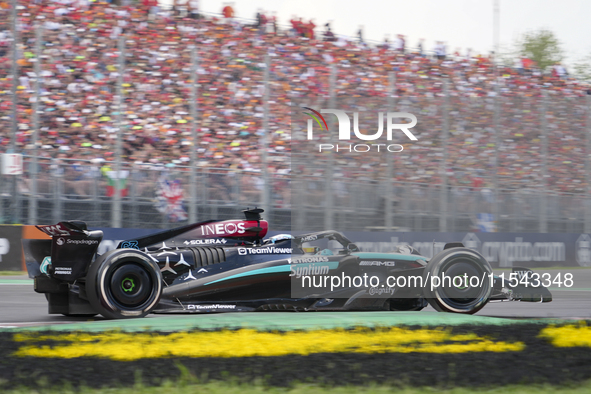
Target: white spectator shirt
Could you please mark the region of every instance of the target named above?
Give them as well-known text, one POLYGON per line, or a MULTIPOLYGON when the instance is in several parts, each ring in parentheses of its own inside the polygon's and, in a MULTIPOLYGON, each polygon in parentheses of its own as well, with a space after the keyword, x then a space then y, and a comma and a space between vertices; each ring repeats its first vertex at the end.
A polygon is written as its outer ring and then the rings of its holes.
POLYGON ((87 9, 89 5, 89 1, 87 0, 75 0, 73 1, 72 2, 72 6, 76 8, 83 9, 87 9))
POLYGON ((554 68, 556 72, 559 76, 562 76, 566 74, 566 72, 565 68, 561 65, 555 65, 554 68))
POLYGON ((110 36, 111 39, 116 39, 121 34, 122 30, 123 29, 119 26, 115 26, 110 36))
POLYGON ((48 30, 56 30, 61 28, 62 26, 61 24, 56 22, 46 21, 44 25, 44 28, 48 30))
POLYGON ((81 90, 78 83, 73 82, 69 84, 68 83, 67 90, 73 93, 80 93, 81 91, 81 90))
POLYGON ((25 76, 21 76, 20 78, 19 76, 20 85, 24 86, 27 90, 30 90, 29 77, 25 76))
POLYGON ((435 52, 437 56, 445 56, 445 45, 443 44, 437 44, 434 49, 435 52))
POLYGON ((129 12, 124 9, 118 9, 115 13, 117 16, 122 17, 124 18, 129 17, 129 12))
POLYGON ((56 66, 56 67, 60 73, 64 74, 67 73, 67 69, 63 64, 59 63, 56 66))
POLYGON ((66 14, 70 11, 66 10, 68 9, 66 8, 61 7, 54 10, 54 14, 57 16, 61 16, 66 14))
POLYGON ((523 67, 523 65, 521 59, 516 59, 515 62, 515 68, 518 69, 522 69, 523 67))

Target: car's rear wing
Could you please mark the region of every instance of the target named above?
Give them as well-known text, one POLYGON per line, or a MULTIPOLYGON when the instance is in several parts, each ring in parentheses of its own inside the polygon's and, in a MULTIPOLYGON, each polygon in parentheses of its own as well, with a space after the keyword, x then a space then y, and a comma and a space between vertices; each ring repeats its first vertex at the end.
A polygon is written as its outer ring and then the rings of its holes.
POLYGON ((51 244, 51 262, 47 274, 56 279, 71 283, 85 275, 92 260, 103 237, 103 232, 99 230, 92 231, 88 231, 85 223, 81 221, 64 221, 54 225, 40 225, 36 226, 39 230, 52 237, 51 244))

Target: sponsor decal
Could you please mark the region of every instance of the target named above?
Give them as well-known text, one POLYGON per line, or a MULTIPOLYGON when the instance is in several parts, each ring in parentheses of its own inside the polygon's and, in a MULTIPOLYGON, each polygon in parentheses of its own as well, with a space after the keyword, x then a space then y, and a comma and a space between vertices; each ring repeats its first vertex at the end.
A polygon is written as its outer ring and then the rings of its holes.
POLYGON ((2 262, 2 255, 7 255, 10 250, 10 243, 7 238, 0 238, 0 262, 2 262))
POLYGON ((391 267, 395 266, 395 262, 393 261, 362 261, 358 264, 361 266, 384 266, 391 267))
POLYGON ((218 304, 204 305, 200 305, 190 304, 186 306, 188 310, 192 310, 213 309, 235 309, 237 305, 218 304))
POLYGON ((511 267, 515 261, 523 262, 536 261, 561 262, 565 260, 566 248, 564 242, 524 242, 522 237, 516 237, 514 242, 485 242, 482 244, 481 253, 489 262, 499 262, 499 266, 504 267, 511 267))
POLYGON ((371 295, 394 294, 396 290, 394 287, 381 287, 383 288, 377 287, 371 287, 369 290, 369 294, 371 295))
POLYGON ((191 271, 189 269, 187 276, 183 279, 186 280, 192 279, 194 280, 196 279, 193 275, 191 271))
POLYGON ((45 226, 37 226, 37 228, 48 235, 53 236, 67 236, 71 235, 69 231, 61 226, 60 224, 55 224, 57 225, 45 226))
POLYGON ((321 275, 325 275, 329 273, 330 267, 327 265, 322 265, 311 264, 304 266, 290 266, 290 277, 294 277, 299 278, 302 276, 321 275))
POLYGON ((51 258, 50 256, 46 256, 42 261, 40 268, 40 270, 43 274, 48 275, 47 268, 48 270, 48 267, 51 263, 51 258))
POLYGON ((206 274, 208 271, 208 270, 204 268, 202 268, 197 271, 198 274, 201 273, 205 272, 206 274))
POLYGON ((72 268, 70 267, 55 267, 54 271, 54 275, 71 275, 72 273, 72 268))
POLYGON ((59 238, 56 240, 56 244, 60 246, 61 246, 65 244, 65 242, 64 238, 59 238))
POLYGON ((187 240, 183 242, 186 245, 196 245, 221 244, 225 244, 228 242, 227 240, 222 238, 223 239, 205 239, 187 240))
MULTIPOLYGON (((172 251, 169 251, 173 248, 166 246, 165 242, 164 241, 162 245, 158 250, 158 251, 162 250, 162 252, 157 254, 157 256, 165 255, 169 254, 172 255, 176 255, 176 253, 172 251)), ((177 249, 178 251, 178 248, 177 249)))
POLYGON ((225 235, 244 234, 246 231, 244 222, 240 222, 236 223, 231 222, 229 223, 221 223, 206 225, 201 226, 203 236, 204 235, 225 235))
POLYGON ((313 256, 315 257, 305 257, 292 259, 288 259, 288 263, 290 264, 311 263, 323 262, 327 262, 329 261, 328 257, 324 257, 318 256, 319 257, 313 256))
MULTIPOLYGON (((68 239, 65 241, 69 244, 73 244, 82 245, 80 244, 91 245, 98 244, 99 241, 98 240, 86 239, 68 239)), ((60 244, 59 241, 62 240, 63 242, 63 239, 61 238, 57 240, 58 245, 63 245, 63 243, 60 244)))
POLYGON ((190 265, 189 263, 185 261, 184 256, 182 252, 180 252, 180 257, 179 261, 174 266, 183 265, 190 267, 190 265))
MULTIPOLYGON (((170 267, 170 263, 168 255, 166 258, 165 264, 160 270, 161 272, 168 271, 169 271, 176 275, 177 273, 174 269, 170 267)), ((158 262, 158 260, 155 261, 162 265, 162 262, 158 262)))
POLYGON ((305 242, 316 241, 318 239, 317 235, 312 235, 304 237, 300 240, 303 242, 305 242))
POLYGON ((138 249, 139 251, 138 241, 136 240, 129 240, 131 241, 126 241, 121 243, 121 248, 125 248, 138 249))
MULTIPOLYGON (((488 262, 495 263, 499 262, 499 267, 512 267, 514 262, 562 262, 566 261, 566 256, 567 244, 564 242, 531 242, 524 241, 522 237, 515 237, 513 241, 482 241, 473 233, 467 233, 462 241, 465 247, 481 253, 488 262)), ((437 242, 429 241, 427 242, 413 242, 412 247, 419 252, 422 256, 431 257, 444 250, 445 242, 437 242)), ((580 242, 576 247, 581 248, 581 255, 575 255, 575 257, 584 261, 589 261, 589 263, 583 263, 591 265, 591 255, 590 251, 591 243, 591 239, 583 237, 580 242)))
POLYGON ((238 248, 239 255, 246 255, 267 254, 291 254, 293 249, 291 248, 263 247, 265 248, 238 248))

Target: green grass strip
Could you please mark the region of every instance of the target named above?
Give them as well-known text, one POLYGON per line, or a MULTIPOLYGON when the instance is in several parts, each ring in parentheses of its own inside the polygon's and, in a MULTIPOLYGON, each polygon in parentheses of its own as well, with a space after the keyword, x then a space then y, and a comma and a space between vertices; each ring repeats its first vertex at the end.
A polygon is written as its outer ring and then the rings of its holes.
MULTIPOLYGON (((101 320, 72 324, 61 324, 13 329, 0 329, 0 331, 75 331, 98 332, 117 330, 128 332, 157 331, 175 331, 196 329, 207 330, 226 328, 230 329, 247 328, 259 330, 302 330, 365 327, 416 326, 456 326, 466 324, 478 326, 498 326, 521 325, 529 323, 539 323, 539 320, 494 318, 490 317, 424 311, 418 312, 397 312, 381 311, 351 312, 315 312, 305 313, 283 312, 262 313, 244 312, 193 314, 189 315, 151 315, 147 318, 118 320, 101 320)), ((544 319, 546 323, 560 323, 558 319, 544 319)))
POLYGON ((192 379, 172 383, 168 382, 160 386, 148 387, 137 383, 134 387, 94 389, 86 388, 73 389, 65 387, 46 389, 29 389, 25 388, 3 391, 4 394, 126 394, 130 393, 139 394, 270 394, 383 394, 396 392, 398 394, 433 394, 437 393, 454 394, 486 393, 491 394, 538 394, 543 393, 566 394, 582 394, 591 392, 591 381, 568 387, 559 387, 548 385, 516 385, 485 388, 458 388, 428 387, 416 388, 385 385, 326 387, 314 384, 298 384, 290 388, 271 387, 260 384, 242 384, 222 382, 197 383, 192 379))
POLYGON ((0 271, 0 276, 22 276, 27 275, 27 272, 25 271, 0 271))

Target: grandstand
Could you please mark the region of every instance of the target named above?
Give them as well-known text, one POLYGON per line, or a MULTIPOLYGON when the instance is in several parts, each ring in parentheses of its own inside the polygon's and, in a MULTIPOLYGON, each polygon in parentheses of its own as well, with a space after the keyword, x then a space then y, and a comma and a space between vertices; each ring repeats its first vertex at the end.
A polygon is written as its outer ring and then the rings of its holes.
MULTIPOLYGON (((13 195, 6 175, 1 180, 0 215, 3 222, 53 221, 75 216, 97 226, 110 226, 112 188, 118 181, 123 193, 123 225, 130 227, 168 227, 190 219, 178 203, 180 191, 200 205, 197 218, 232 216, 239 207, 263 203, 264 190, 268 190, 271 220, 275 227, 290 226, 290 208, 296 207, 307 216, 298 224, 309 230, 323 228, 322 206, 327 200, 322 167, 334 166, 334 225, 342 229, 384 228, 384 204, 393 203, 394 229, 424 231, 476 231, 479 214, 495 214, 497 228, 504 231, 533 231, 574 232, 591 231, 591 211, 584 215, 580 208, 588 205, 588 115, 587 86, 561 72, 542 73, 530 64, 505 66, 484 55, 426 55, 421 51, 326 37, 318 27, 314 35, 268 21, 247 22, 233 18, 167 11, 156 14, 144 3, 123 6, 101 2, 74 1, 68 4, 42 1, 21 1, 19 12, 16 151, 25 154, 25 174, 18 182, 18 196, 13 195), (417 142, 395 158, 392 181, 394 196, 385 197, 387 170, 379 156, 352 155, 330 164, 322 154, 305 158, 314 168, 291 165, 297 161, 292 141, 291 105, 303 101, 322 108, 332 100, 342 107, 376 109, 394 104, 397 110, 418 114, 417 142), (195 44, 198 58, 197 181, 198 195, 189 197, 191 164, 191 48, 195 44), (118 114, 117 93, 119 73, 117 39, 125 36, 124 108, 118 114), (43 25, 43 41, 40 46, 41 88, 35 91, 36 25, 43 25), (117 132, 122 127, 123 180, 114 178, 117 132), (34 144, 33 104, 38 96, 40 106, 37 148, 34 144), (41 165, 34 194, 30 174, 34 155, 41 165), (269 54, 269 101, 264 103, 265 56, 269 54), (267 135, 268 155, 264 164, 260 140, 263 133, 267 135), (39 209, 32 216, 30 199, 38 199, 39 209), (261 175, 265 168, 270 175, 267 189, 261 175), (311 198, 292 196, 304 189, 311 198), (361 220, 350 220, 351 212, 359 212, 361 220), (389 84, 393 73, 395 86, 389 84)), ((10 9, 5 2, 0 12, 0 154, 10 149, 12 101, 10 9)))

